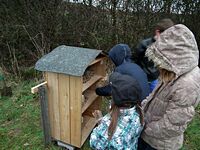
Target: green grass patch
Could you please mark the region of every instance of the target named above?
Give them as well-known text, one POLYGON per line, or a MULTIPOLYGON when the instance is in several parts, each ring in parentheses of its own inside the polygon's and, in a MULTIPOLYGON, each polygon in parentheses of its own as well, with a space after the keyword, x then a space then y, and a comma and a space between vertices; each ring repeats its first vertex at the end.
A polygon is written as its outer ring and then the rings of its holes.
MULTIPOLYGON (((41 122, 41 118, 40 105, 37 94, 31 94, 30 89, 35 85, 35 81, 23 81, 19 82, 11 82, 12 87, 13 91, 13 96, 9 98, 10 97, 0 97, 0 150, 6 150, 10 149, 15 150, 23 149, 30 150, 36 150, 47 149, 56 150, 63 149, 59 147, 52 144, 47 147, 44 146, 42 127, 41 122)), ((198 150, 200 146, 200 106, 199 106, 196 111, 197 112, 192 122, 188 127, 185 133, 185 139, 184 146, 181 150, 198 150)), ((109 103, 107 99, 105 99, 103 105, 102 104, 103 110, 103 114, 107 113, 109 103)), ((84 150, 90 150, 88 138, 85 143, 81 149, 84 150)))
MULTIPOLYGON (((1 113, 0 120, 0 146, 2 150, 6 150, 10 149, 14 150, 25 149, 45 149, 43 142, 43 134, 41 125, 40 114, 40 108, 38 99, 37 95, 30 94, 30 90, 34 83, 33 81, 25 81, 23 82, 16 83, 12 86, 13 88, 13 96, 9 98, 7 97, 0 97, 0 115, 1 113)), ((53 146, 49 148, 52 150, 53 146)))
POLYGON ((200 139, 200 105, 199 105, 196 110, 196 114, 192 121, 189 125, 185 133, 185 137, 183 150, 199 150, 200 148, 200 141, 199 143, 200 139))

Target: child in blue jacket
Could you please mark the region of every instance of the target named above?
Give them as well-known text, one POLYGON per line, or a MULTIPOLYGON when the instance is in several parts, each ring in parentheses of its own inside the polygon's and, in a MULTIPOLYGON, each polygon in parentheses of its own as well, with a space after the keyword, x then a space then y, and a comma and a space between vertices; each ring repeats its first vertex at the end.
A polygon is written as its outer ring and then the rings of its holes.
MULTIPOLYGON (((141 100, 145 99, 149 94, 150 92, 149 86, 146 73, 144 72, 140 66, 136 64, 131 62, 131 56, 132 58, 131 50, 127 44, 116 44, 109 52, 109 57, 115 65, 115 67, 114 72, 118 72, 119 73, 128 75, 136 79, 141 89, 141 100)), ((107 85, 103 87, 98 87, 96 90, 96 94, 100 96, 111 96, 111 89, 110 85, 107 85)))
POLYGON ((90 138, 90 145, 92 149, 99 150, 136 150, 137 148, 138 139, 143 128, 143 115, 142 110, 140 106, 141 100, 141 89, 137 80, 128 75, 123 75, 115 71, 110 77, 110 82, 112 97, 112 105, 109 113, 102 118, 98 126, 92 131, 90 138))

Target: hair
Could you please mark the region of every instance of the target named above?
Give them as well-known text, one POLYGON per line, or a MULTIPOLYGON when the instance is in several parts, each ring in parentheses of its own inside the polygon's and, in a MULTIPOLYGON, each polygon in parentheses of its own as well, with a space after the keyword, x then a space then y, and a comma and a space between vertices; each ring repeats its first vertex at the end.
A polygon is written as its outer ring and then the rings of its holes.
POLYGON ((112 104, 110 110, 111 120, 110 124, 108 128, 108 139, 110 140, 112 137, 115 131, 117 124, 120 113, 119 107, 113 103, 112 104))
POLYGON ((175 73, 171 71, 165 70, 167 69, 159 68, 160 75, 159 76, 160 80, 164 82, 165 83, 172 81, 175 77, 175 73))
POLYGON ((167 29, 173 26, 174 24, 174 23, 171 19, 167 18, 160 20, 155 26, 155 30, 159 30, 160 34, 161 33, 167 29))
MULTIPOLYGON (((110 124, 108 128, 108 138, 110 141, 116 129, 118 121, 118 119, 120 115, 120 107, 119 107, 112 102, 111 108, 110 110, 111 120, 110 124)), ((141 101, 139 101, 135 104, 136 108, 136 112, 139 114, 140 120, 140 122, 143 127, 144 123, 144 118, 143 111, 141 107, 141 101)), ((130 106, 126 108, 128 108, 131 106, 129 105, 130 106)), ((133 107, 133 104, 132 105, 133 107)))

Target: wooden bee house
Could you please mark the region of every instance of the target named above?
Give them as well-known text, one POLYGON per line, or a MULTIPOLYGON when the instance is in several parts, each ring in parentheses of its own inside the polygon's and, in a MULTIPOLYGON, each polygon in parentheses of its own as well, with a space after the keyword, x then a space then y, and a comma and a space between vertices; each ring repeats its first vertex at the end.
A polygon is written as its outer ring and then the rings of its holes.
POLYGON ((42 57, 36 64, 35 69, 44 72, 45 80, 47 84, 48 108, 48 113, 50 125, 50 134, 53 139, 80 148, 83 144, 89 135, 96 123, 96 120, 92 114, 96 110, 100 110, 101 104, 101 98, 95 94, 96 83, 106 76, 105 61, 106 57, 103 55, 101 50, 89 49, 85 48, 73 47, 63 45, 58 47, 48 54, 42 57))

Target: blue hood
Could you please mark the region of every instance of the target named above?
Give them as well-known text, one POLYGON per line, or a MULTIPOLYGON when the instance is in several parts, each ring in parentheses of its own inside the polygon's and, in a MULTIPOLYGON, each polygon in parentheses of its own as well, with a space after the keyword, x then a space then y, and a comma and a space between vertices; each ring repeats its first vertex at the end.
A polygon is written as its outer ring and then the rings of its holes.
POLYGON ((118 44, 114 46, 109 52, 109 56, 115 65, 118 66, 125 62, 131 62, 131 51, 128 45, 126 44, 118 44))

